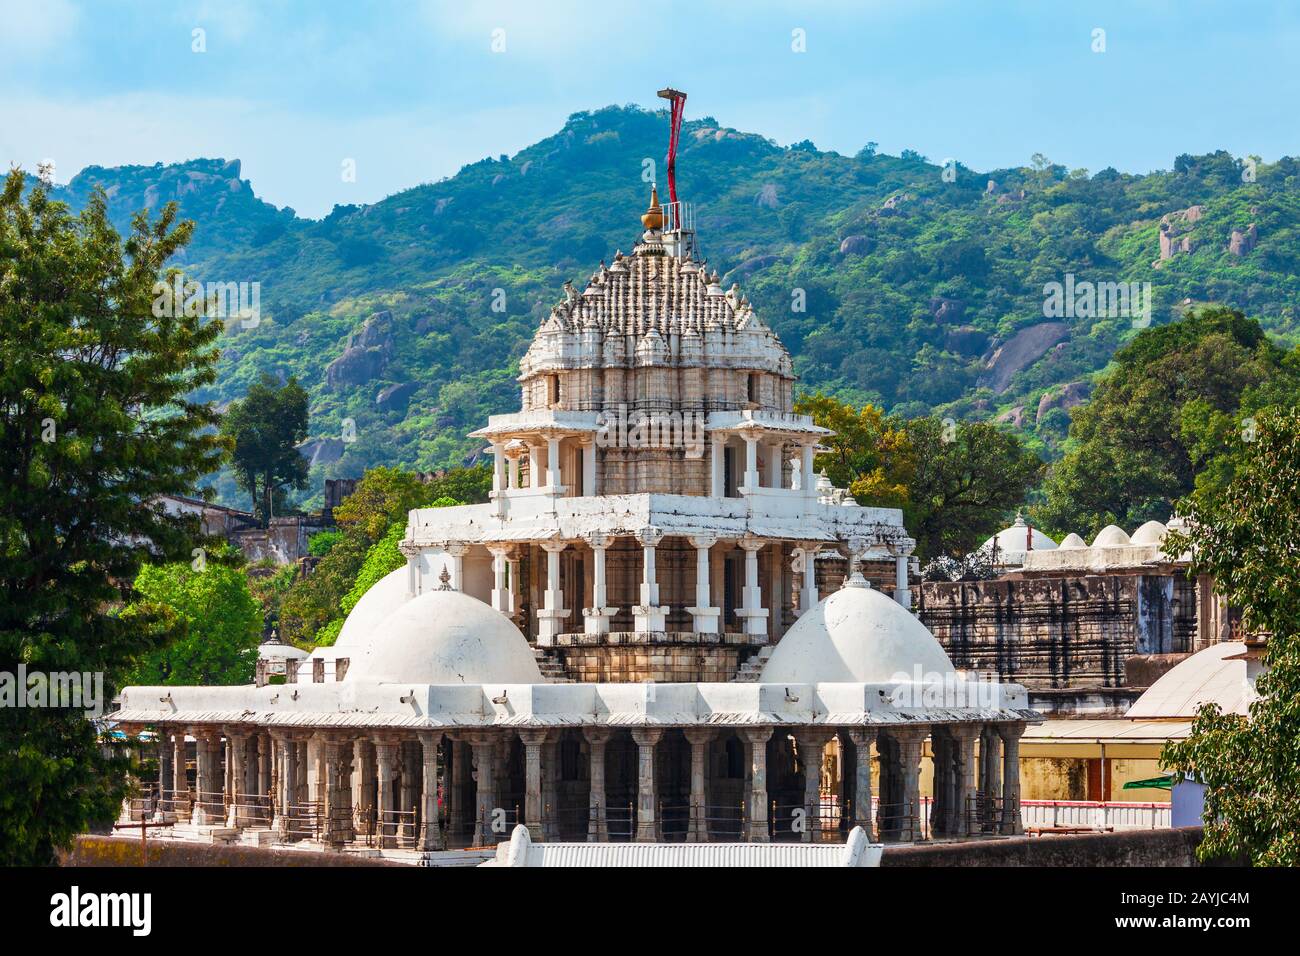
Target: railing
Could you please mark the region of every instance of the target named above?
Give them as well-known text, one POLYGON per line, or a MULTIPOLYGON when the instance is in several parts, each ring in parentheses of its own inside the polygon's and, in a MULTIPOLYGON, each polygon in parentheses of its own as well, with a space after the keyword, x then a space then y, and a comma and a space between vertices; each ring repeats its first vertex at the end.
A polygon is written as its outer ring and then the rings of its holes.
POLYGON ((1070 827, 1100 830, 1153 829, 1170 827, 1170 803, 1021 800, 1022 821, 1025 827, 1070 827))
POLYGON ((322 805, 319 801, 291 804, 286 809, 285 836, 291 841, 319 839, 322 831, 322 805))

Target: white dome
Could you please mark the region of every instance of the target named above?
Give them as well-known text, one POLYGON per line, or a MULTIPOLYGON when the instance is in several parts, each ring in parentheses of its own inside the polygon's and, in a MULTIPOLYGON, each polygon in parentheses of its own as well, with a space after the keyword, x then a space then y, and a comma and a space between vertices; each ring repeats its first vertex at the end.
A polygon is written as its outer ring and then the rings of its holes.
POLYGON ((520 630, 504 615, 477 599, 455 590, 435 590, 405 602, 375 627, 348 671, 346 680, 360 679, 378 682, 427 684, 544 683, 532 650, 520 630))
POLYGON ((1092 547, 1111 547, 1124 546, 1130 544, 1129 536, 1120 528, 1113 524, 1105 527, 1096 537, 1092 543, 1092 547))
POLYGON ((765 683, 887 683, 914 678, 917 667, 923 676, 956 672, 938 641, 916 617, 885 594, 864 584, 851 582, 803 614, 777 645, 759 677, 765 683))
POLYGON ((1087 543, 1077 533, 1070 533, 1057 547, 1062 550, 1087 548, 1087 543))
POLYGON ((1126 712, 1127 718, 1193 718, 1201 704, 1216 702, 1224 713, 1247 714, 1249 704, 1255 697, 1255 681, 1248 671, 1248 662, 1244 658, 1247 646, 1241 642, 1222 642, 1199 651, 1178 664, 1156 680, 1126 712))
POLYGON ((1153 545, 1161 543, 1167 531, 1166 526, 1159 521, 1151 520, 1145 523, 1135 531, 1130 540, 1133 545, 1153 545))
POLYGON ((386 575, 364 593, 347 617, 334 643, 335 647, 359 645, 366 639, 379 623, 408 600, 408 569, 404 566, 386 575))
POLYGON ((1017 515, 1013 525, 999 532, 984 543, 983 548, 992 550, 995 544, 1000 560, 1004 563, 1022 563, 1027 550, 1051 550, 1057 548, 1057 543, 1038 529, 1030 527, 1021 515, 1017 515), (1032 543, 1032 548, 1026 547, 1032 543))

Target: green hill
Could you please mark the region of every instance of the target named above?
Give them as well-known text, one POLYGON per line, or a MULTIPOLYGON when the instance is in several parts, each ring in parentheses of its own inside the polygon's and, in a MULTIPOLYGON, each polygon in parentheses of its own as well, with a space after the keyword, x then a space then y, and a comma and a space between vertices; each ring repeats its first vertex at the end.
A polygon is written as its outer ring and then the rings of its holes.
MULTIPOLYGON (((786 148, 705 118, 686 123, 678 164, 680 193, 696 204, 701 249, 728 284, 736 280, 793 353, 804 386, 912 415, 936 409, 959 418, 1001 418, 1049 457, 1064 439, 1068 406, 1084 399, 1092 376, 1136 329, 1130 317, 1044 316, 1045 283, 1150 282, 1153 325, 1171 320, 1187 299, 1231 302, 1288 343, 1297 341, 1296 294, 1300 289, 1300 161, 1246 167, 1226 153, 1177 158, 1171 171, 1142 175, 1067 170, 1039 158, 1033 167, 983 172, 936 165, 915 154, 883 156, 869 146, 855 157, 819 151, 808 141, 786 148)), ((581 285, 600 260, 635 243, 649 188, 641 176, 646 158, 663 165, 667 114, 611 107, 573 115, 560 132, 510 157, 483 160, 438 183, 421 185, 365 207, 340 206, 321 221, 307 220, 258 200, 236 161, 200 160, 173 166, 86 169, 59 192, 78 206, 95 184, 106 187, 115 220, 124 225, 134 210, 175 199, 198 227, 184 265, 197 280, 261 283, 262 322, 254 329, 230 328, 225 334, 219 384, 207 396, 223 402, 239 397, 261 371, 298 376, 312 396, 312 435, 321 437, 314 476, 353 475, 379 462, 428 469, 472 459, 482 445, 463 436, 491 413, 516 409, 515 364, 567 279, 581 285), (348 418, 355 423, 356 441, 337 440, 348 418)), ((223 496, 237 501, 231 482, 221 482, 223 496)))

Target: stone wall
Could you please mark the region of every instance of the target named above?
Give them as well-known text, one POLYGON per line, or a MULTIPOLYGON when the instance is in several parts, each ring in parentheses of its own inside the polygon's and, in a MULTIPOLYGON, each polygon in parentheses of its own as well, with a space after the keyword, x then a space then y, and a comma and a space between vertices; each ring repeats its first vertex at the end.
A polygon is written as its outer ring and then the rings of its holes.
POLYGON ((606 635, 563 635, 552 652, 562 664, 566 677, 578 683, 616 683, 649 681, 674 683, 725 682, 733 680, 741 664, 757 651, 757 647, 743 643, 745 635, 735 634, 724 635, 726 641, 700 642, 701 635, 689 632, 646 633, 616 632, 606 635))
POLYGON ((1024 579, 1010 578, 971 582, 925 582, 918 590, 918 616, 943 644, 956 667, 993 672, 1033 689, 1088 686, 1115 687, 1126 685, 1126 662, 1133 654, 1184 654, 1193 650, 1196 630, 1196 599, 1194 583, 1176 575, 1116 574, 1024 579))
POLYGON ((1072 835, 1059 835, 912 846, 886 846, 881 866, 913 867, 1198 867, 1195 852, 1203 837, 1202 827, 1183 828, 1072 835))
MULTIPOLYGON (((395 862, 336 853, 309 852, 277 848, 198 843, 189 841, 152 839, 148 843, 148 865, 187 867, 201 866, 272 867, 405 866, 395 862)), ((77 837, 71 850, 60 855, 60 865, 82 867, 132 867, 141 865, 141 842, 139 837, 83 835, 77 837)))

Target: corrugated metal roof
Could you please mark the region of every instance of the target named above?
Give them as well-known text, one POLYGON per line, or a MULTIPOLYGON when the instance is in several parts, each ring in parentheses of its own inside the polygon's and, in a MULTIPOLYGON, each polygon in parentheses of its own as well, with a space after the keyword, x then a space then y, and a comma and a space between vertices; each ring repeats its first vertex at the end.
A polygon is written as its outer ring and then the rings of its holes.
POLYGON ((527 867, 692 867, 697 868, 740 867, 845 867, 846 847, 840 844, 771 843, 767 844, 739 843, 551 843, 529 845, 527 853, 527 867))
POLYGON ((1047 719, 1038 725, 1027 728, 1022 743, 1088 743, 1092 742, 1121 743, 1159 743, 1171 738, 1180 739, 1190 735, 1191 721, 1150 721, 1118 719, 1047 719))

